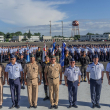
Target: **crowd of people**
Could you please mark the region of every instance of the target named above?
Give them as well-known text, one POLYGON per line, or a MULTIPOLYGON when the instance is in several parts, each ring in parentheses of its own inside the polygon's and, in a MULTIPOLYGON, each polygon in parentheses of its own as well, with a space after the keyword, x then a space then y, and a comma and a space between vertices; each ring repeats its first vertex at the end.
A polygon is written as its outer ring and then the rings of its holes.
MULTIPOLYGON (((51 106, 50 109, 54 108, 58 109, 59 91, 59 86, 62 82, 62 73, 64 73, 65 84, 68 88, 69 96, 69 104, 70 102, 69 108, 73 107, 77 108, 78 106, 76 105, 77 97, 77 88, 80 84, 80 82, 87 82, 87 79, 90 85, 91 95, 92 108, 96 107, 100 108, 99 102, 102 82, 103 82, 104 68, 103 64, 99 63, 101 61, 108 61, 110 60, 109 55, 110 57, 110 46, 104 45, 92 45, 86 44, 88 45, 71 45, 65 46, 64 51, 64 65, 62 68, 60 64, 60 59, 62 56, 62 49, 63 48, 58 45, 55 46, 55 50, 54 50, 53 49, 53 45, 50 46, 50 48, 46 47, 46 52, 45 61, 42 61, 43 57, 43 52, 40 47, 39 47, 35 45, 28 45, 29 48, 26 47, 28 46, 0 47, 0 57, 1 61, 0 70, 0 91, 1 89, 0 96, 1 94, 0 101, 0 108, 2 108, 3 98, 3 86, 5 83, 5 79, 7 79, 7 84, 11 86, 10 87, 12 101, 13 105, 9 108, 11 109, 15 107, 20 108, 19 102, 20 100, 20 88, 25 89, 25 85, 27 85, 28 96, 29 104, 30 104, 29 108, 33 108, 31 107, 37 108, 38 90, 38 86, 42 84, 41 83, 42 79, 43 79, 45 95, 44 101, 50 99, 51 106), (7 59, 9 62, 6 67, 5 69, 3 65, 2 66, 2 62, 6 61, 7 59), (81 68, 75 66, 75 62, 80 62, 81 66, 81 68), (27 62, 27 53, 29 53, 30 58, 30 62, 27 62), (17 96, 17 98, 15 101, 15 96, 17 96), (89 76, 89 72, 90 74, 90 79, 89 76), (53 50, 54 54, 53 56, 53 50), (23 85, 22 87, 20 86, 23 85), (48 88, 49 85, 49 89, 48 88), (49 90, 49 94, 48 93, 49 90)), ((110 71, 109 66, 110 65, 108 62, 106 70, 108 82, 110 85, 110 80, 109 75, 110 71)))

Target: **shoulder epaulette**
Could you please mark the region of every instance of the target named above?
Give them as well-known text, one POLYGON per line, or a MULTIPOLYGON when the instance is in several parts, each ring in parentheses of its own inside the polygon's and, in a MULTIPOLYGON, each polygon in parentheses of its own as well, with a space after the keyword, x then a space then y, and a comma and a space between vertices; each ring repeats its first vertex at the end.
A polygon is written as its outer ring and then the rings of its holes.
POLYGON ((88 64, 91 65, 93 63, 88 64))

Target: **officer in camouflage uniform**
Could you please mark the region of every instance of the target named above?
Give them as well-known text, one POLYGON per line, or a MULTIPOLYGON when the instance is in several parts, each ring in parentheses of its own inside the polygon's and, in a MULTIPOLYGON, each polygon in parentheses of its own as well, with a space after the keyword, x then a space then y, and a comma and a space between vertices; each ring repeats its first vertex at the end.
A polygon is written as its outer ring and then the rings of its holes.
POLYGON ((83 54, 80 59, 81 66, 81 70, 82 76, 81 74, 82 80, 83 81, 84 80, 84 82, 88 82, 86 80, 86 70, 87 66, 89 63, 89 58, 90 57, 86 56, 86 52, 84 51, 83 50, 83 54), (83 78, 84 76, 84 79, 83 78))
POLYGON ((49 56, 45 56, 45 62, 44 62, 41 64, 42 68, 43 77, 44 87, 45 94, 45 98, 43 99, 44 101, 49 99, 48 92, 48 85, 47 87, 45 77, 44 70, 46 65, 50 65, 49 58, 49 56))
POLYGON ((36 58, 37 62, 41 64, 42 60, 42 52, 39 46, 38 49, 36 52, 36 58))
MULTIPOLYGON (((23 57, 23 54, 20 54, 20 60, 16 61, 19 63, 21 63, 23 70, 26 63, 26 61, 23 57)), ((24 71, 23 74, 23 86, 21 86, 21 89, 25 89, 24 82, 24 71)))
POLYGON ((3 98, 3 86, 5 83, 5 70, 3 65, 1 63, 0 66, 0 110, 2 108, 3 98), (4 80, 3 78, 4 75, 4 80))

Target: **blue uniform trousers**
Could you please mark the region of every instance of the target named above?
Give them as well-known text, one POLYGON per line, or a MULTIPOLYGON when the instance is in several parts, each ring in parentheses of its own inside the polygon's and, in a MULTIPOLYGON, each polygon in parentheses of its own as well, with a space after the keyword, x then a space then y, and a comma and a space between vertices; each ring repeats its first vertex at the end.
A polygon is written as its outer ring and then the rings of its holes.
POLYGON ((71 53, 72 58, 74 58, 74 53, 71 53))
POLYGON ((78 63, 80 60, 80 53, 77 53, 78 59, 78 63))
POLYGON ((100 53, 98 51, 97 54, 100 62, 100 53))
POLYGON ((9 79, 10 88, 12 101, 13 105, 19 105, 20 97, 21 84, 20 83, 20 78, 16 78, 18 79, 13 80, 15 79, 9 79), (15 92, 16 90, 17 100, 15 100, 15 99, 15 92))
POLYGON ((105 63, 107 59, 106 58, 106 53, 103 53, 104 57, 104 58, 105 63))
POLYGON ((92 53, 90 53, 90 60, 92 63, 93 59, 94 54, 92 53))
POLYGON ((78 80, 73 83, 73 82, 68 80, 67 82, 68 86, 69 100, 70 105, 72 105, 76 104, 77 98, 77 92, 78 84, 78 80))
POLYGON ((102 84, 102 80, 100 79, 98 80, 90 79, 90 86, 91 96, 91 100, 93 104, 99 104, 100 97, 102 84))

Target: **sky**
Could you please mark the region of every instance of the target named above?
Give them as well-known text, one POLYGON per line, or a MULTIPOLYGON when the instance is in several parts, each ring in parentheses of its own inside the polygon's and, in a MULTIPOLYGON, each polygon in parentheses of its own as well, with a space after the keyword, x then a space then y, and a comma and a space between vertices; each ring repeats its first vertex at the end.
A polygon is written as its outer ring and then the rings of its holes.
POLYGON ((0 0, 0 31, 5 32, 3 33, 11 32, 9 33, 14 32, 20 31, 23 33, 28 32, 30 28, 31 34, 39 32, 41 33, 41 35, 49 36, 50 34, 50 22, 48 21, 51 21, 51 25, 52 36, 62 35, 62 25, 61 21, 63 21, 63 35, 66 37, 70 37, 71 35, 72 25, 72 21, 77 20, 79 21, 79 25, 80 35, 84 35, 88 33, 88 32, 95 33, 103 34, 105 32, 110 32, 110 9, 109 4, 110 6, 110 0, 0 0))

